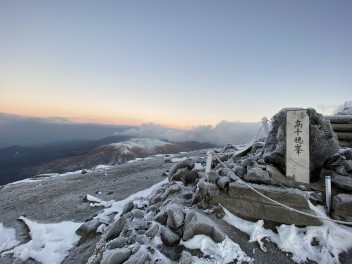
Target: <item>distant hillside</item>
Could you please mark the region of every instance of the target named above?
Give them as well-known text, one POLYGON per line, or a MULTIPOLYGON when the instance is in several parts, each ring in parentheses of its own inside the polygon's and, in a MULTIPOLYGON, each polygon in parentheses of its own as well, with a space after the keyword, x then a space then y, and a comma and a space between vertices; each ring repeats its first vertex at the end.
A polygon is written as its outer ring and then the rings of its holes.
POLYGON ((39 174, 46 173, 57 172, 61 173, 86 168, 91 168, 100 164, 110 164, 110 165, 122 163, 135 158, 145 157, 157 154, 177 153, 183 151, 188 151, 213 147, 215 146, 207 143, 192 142, 179 142, 175 143, 154 139, 136 138, 132 139, 127 136, 113 136, 92 141, 84 140, 73 140, 56 142, 35 147, 27 147, 15 146, 8 148, 0 149, 0 185, 19 180, 39 174))
POLYGON ((31 168, 27 170, 27 174, 33 175, 46 173, 74 171, 81 169, 89 169, 101 164, 112 165, 120 164, 136 158, 142 158, 158 154, 169 154, 213 147, 213 145, 196 142, 183 142, 179 143, 162 141, 157 139, 141 138, 133 138, 121 142, 109 144, 97 147, 82 155, 81 155, 59 159, 52 162, 31 168))
POLYGON ((23 171, 24 169, 53 161, 58 159, 82 155, 99 146, 111 143, 123 141, 131 137, 127 136, 112 136, 97 140, 70 140, 54 142, 49 144, 45 144, 32 147, 14 146, 6 148, 0 149, 0 185, 19 180, 27 176, 23 171))

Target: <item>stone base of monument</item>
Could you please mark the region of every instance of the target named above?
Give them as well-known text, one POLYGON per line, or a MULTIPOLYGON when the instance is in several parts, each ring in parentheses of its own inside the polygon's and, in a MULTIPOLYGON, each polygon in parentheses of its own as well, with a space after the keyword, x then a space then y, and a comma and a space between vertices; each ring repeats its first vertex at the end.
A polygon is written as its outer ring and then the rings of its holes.
MULTIPOLYGON (((299 226, 314 225, 321 225, 322 222, 316 218, 303 215, 287 209, 268 200, 256 193, 248 187, 237 182, 231 182, 228 187, 228 191, 219 193, 219 195, 213 196, 208 203, 215 204, 222 204, 232 213, 243 218, 256 219, 260 219, 279 223, 292 224, 299 226)), ((305 192, 295 189, 254 184, 250 184, 258 191, 268 197, 285 205, 300 211, 315 215, 314 211, 309 208, 308 202, 308 198, 311 192, 305 192)))

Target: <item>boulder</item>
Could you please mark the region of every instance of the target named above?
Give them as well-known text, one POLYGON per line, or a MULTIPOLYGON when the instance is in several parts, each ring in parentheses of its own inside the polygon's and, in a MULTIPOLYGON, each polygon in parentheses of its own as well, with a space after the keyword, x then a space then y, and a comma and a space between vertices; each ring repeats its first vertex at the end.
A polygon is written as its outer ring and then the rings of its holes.
POLYGON ((219 178, 216 183, 218 187, 219 186, 222 190, 223 188, 223 190, 226 189, 231 181, 229 177, 223 176, 219 177, 219 178))
POLYGON ((342 164, 347 172, 350 173, 352 172, 352 161, 348 160, 346 160, 342 162, 342 164))
POLYGON ((174 232, 167 226, 166 227, 162 227, 161 230, 160 235, 162 240, 165 245, 169 246, 173 246, 177 244, 178 244, 181 239, 181 238, 178 234, 174 232))
POLYGON ((142 264, 149 263, 150 259, 150 258, 147 251, 145 250, 140 250, 128 258, 128 260, 123 263, 126 264, 142 264))
MULTIPOLYGON (((322 115, 317 113, 314 109, 310 108, 307 110, 310 120, 310 175, 311 181, 319 180, 320 171, 325 161, 331 157, 339 151, 339 145, 337 137, 333 131, 330 122, 324 119, 322 115)), ((286 174, 286 164, 285 160, 286 156, 286 111, 290 109, 283 109, 272 118, 272 129, 268 135, 264 149, 264 154, 263 156, 266 163, 272 164, 280 170, 284 174, 286 174)), ((289 110, 302 110, 297 108, 289 110)))
POLYGON ((112 240, 107 243, 107 248, 110 249, 122 248, 123 247, 127 244, 128 244, 128 238, 124 237, 118 237, 112 240))
POLYGON ((174 174, 170 177, 170 180, 173 181, 181 181, 187 185, 188 183, 192 183, 196 180, 197 176, 197 174, 195 171, 191 171, 187 169, 189 168, 183 168, 181 169, 180 169, 174 174))
POLYGON ((122 211, 122 215, 127 213, 131 211, 134 207, 134 205, 132 201, 127 202, 124 206, 122 211))
POLYGON ((101 224, 98 219, 93 219, 84 223, 76 230, 76 234, 80 236, 81 237, 78 244, 81 244, 90 239, 91 239, 97 235, 96 231, 100 225, 101 224))
POLYGON ((144 211, 139 209, 133 209, 131 212, 132 216, 136 218, 143 218, 144 216, 144 211))
POLYGON ((147 230, 146 234, 149 238, 153 238, 158 232, 159 230, 159 226, 158 224, 154 224, 151 228, 147 230))
POLYGON ((154 218, 155 221, 163 225, 165 225, 167 221, 167 213, 165 212, 161 212, 157 214, 154 218))
POLYGON ((116 248, 118 249, 108 250, 104 252, 102 257, 101 264, 118 264, 122 263, 130 257, 132 252, 131 251, 130 249, 126 248, 116 248))
MULTIPOLYGON (((231 182, 228 189, 228 194, 222 192, 217 196, 213 196, 209 203, 216 205, 221 204, 232 213, 243 218, 267 220, 280 223, 293 224, 300 226, 309 225, 320 225, 322 224, 318 219, 300 214, 275 204, 256 193, 247 186, 237 182, 231 182)), ((295 189, 276 187, 264 185, 251 184, 251 186, 261 193, 276 201, 300 211, 316 215, 309 207, 308 200, 309 192, 306 193, 295 189)))
POLYGON ((346 194, 340 194, 333 196, 332 203, 332 216, 334 219, 352 222, 352 195, 346 194))
POLYGON ((271 179, 271 184, 274 185, 284 186, 289 187, 293 187, 299 184, 299 183, 290 178, 285 176, 282 172, 275 167, 269 164, 270 165, 266 165, 266 170, 269 174, 271 179))
POLYGON ((332 184, 339 188, 340 189, 347 191, 352 191, 352 178, 350 177, 345 176, 341 176, 337 174, 333 174, 331 180, 332 184))
POLYGON ((214 183, 215 184, 219 178, 220 177, 217 172, 213 171, 209 171, 211 172, 207 172, 206 175, 207 180, 211 183, 214 183))
POLYGON ((191 253, 187 251, 183 250, 185 251, 182 251, 181 256, 178 262, 180 264, 192 264, 193 260, 193 257, 191 253))
POLYGON ((250 167, 249 169, 248 167, 247 173, 244 177, 245 180, 250 182, 257 183, 271 184, 271 179, 269 174, 268 172, 257 167, 250 167))
POLYGON ((110 240, 115 238, 119 236, 126 222, 126 218, 124 217, 122 217, 117 220, 117 221, 113 223, 110 229, 106 234, 105 238, 106 240, 110 240))
POLYGON ((184 227, 183 240, 188 240, 192 238, 196 235, 206 235, 212 238, 213 240, 214 241, 218 243, 224 240, 226 236, 223 232, 212 220, 205 216, 201 214, 194 211, 188 211, 185 218, 185 223, 184 227))
POLYGON ((191 171, 192 170, 194 166, 194 162, 190 160, 185 160, 183 161, 178 163, 172 166, 169 171, 168 176, 169 182, 171 179, 171 178, 179 169, 186 168, 191 171))
POLYGON ((182 208, 181 207, 172 205, 167 208, 167 216, 168 214, 167 222, 167 226, 175 230, 182 226, 184 220, 185 214, 182 208))

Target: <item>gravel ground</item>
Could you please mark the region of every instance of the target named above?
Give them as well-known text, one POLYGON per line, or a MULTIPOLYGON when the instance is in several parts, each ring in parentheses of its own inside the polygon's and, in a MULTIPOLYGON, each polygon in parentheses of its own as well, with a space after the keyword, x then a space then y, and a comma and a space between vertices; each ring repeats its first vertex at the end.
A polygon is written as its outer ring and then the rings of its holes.
MULTIPOLYGON (((0 199, 1 203, 0 212, 0 221, 7 227, 12 227, 16 229, 17 240, 24 242, 28 241, 28 230, 23 222, 17 220, 19 216, 24 215, 32 220, 43 223, 53 223, 65 221, 83 222, 87 219, 90 219, 103 209, 96 207, 90 207, 88 203, 83 202, 82 199, 87 193, 104 200, 122 200, 134 193, 148 188, 164 179, 163 173, 170 168, 173 164, 164 162, 163 158, 157 158, 155 159, 123 164, 107 170, 89 172, 86 174, 78 174, 69 176, 57 177, 43 180, 39 182, 25 183, 21 183, 5 186, 0 189, 0 199), (102 194, 96 194, 99 190, 102 194), (112 194, 107 193, 111 190, 112 194)), ((100 238, 98 238, 75 248, 70 252, 70 256, 65 259, 64 263, 85 263, 92 253, 96 243, 100 238)), ((13 263, 14 259, 8 256, 4 258, 0 258, 0 263, 13 263)), ((38 263, 34 261, 26 261, 26 263, 38 263)), ((15 263, 22 263, 18 261, 15 263)))
MULTIPOLYGON (((164 179, 163 173, 171 167, 174 163, 165 163, 162 157, 148 160, 123 164, 103 171, 90 171, 86 174, 81 174, 45 179, 39 182, 27 183, 22 183, 0 187, 0 221, 7 227, 12 227, 16 229, 17 240, 26 243, 29 239, 28 230, 22 222, 17 220, 20 215, 24 215, 32 220, 43 223, 53 223, 65 221, 83 222, 94 217, 102 208, 90 207, 88 203, 82 201, 86 194, 90 194, 104 200, 122 200, 134 193, 148 188, 164 179)), ((256 243, 248 243, 249 236, 221 221, 214 218, 232 240, 239 244, 247 254, 255 259, 255 263, 293 263, 288 254, 281 251, 272 242, 265 242, 268 252, 262 252, 256 243)), ((64 264, 74 264, 85 263, 92 254, 96 244, 101 238, 97 237, 71 250, 69 256, 64 260, 64 264)), ((0 264, 19 264, 23 262, 10 256, 0 258, 0 264)), ((350 263, 352 251, 348 255, 344 254, 340 257, 341 263, 350 263)), ((195 157, 204 156, 205 151, 199 151, 186 154, 195 157)), ((29 260, 24 263, 36 264, 36 261, 29 260)))

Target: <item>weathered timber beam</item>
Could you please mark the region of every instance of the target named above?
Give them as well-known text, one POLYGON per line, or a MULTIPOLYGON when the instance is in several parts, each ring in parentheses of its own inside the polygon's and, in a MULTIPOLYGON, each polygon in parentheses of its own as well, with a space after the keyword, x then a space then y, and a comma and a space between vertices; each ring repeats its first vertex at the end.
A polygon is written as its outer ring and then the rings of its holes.
POLYGON ((324 118, 330 120, 330 123, 333 124, 352 124, 352 115, 335 115, 331 116, 324 116, 324 118))
POLYGON ((339 146, 342 147, 347 147, 352 148, 352 141, 349 141, 339 140, 339 146))
POLYGON ((352 132, 348 133, 349 132, 334 132, 336 133, 339 140, 343 140, 352 141, 352 132))
POLYGON ((352 124, 331 124, 334 131, 337 132, 352 132, 352 124))

